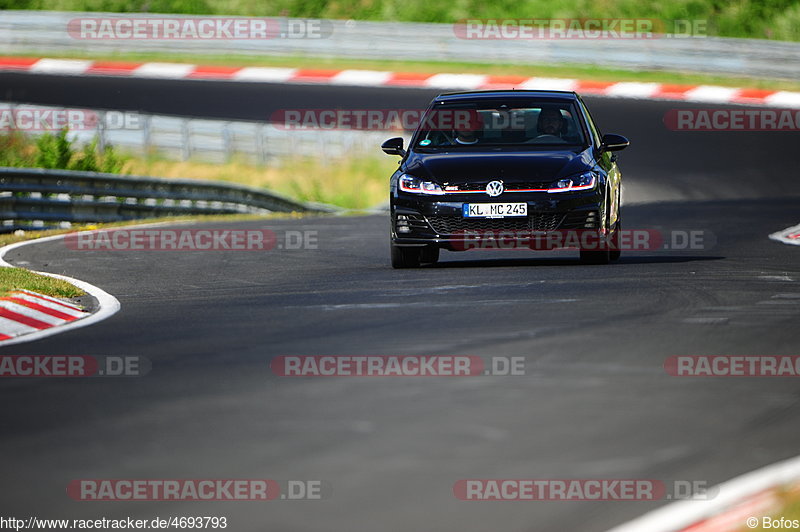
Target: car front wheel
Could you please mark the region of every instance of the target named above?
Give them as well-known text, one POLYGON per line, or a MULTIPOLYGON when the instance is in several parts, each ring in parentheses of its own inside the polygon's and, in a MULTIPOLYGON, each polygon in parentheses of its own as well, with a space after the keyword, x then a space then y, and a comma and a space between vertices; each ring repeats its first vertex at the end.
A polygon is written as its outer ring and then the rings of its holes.
MULTIPOLYGON (((613 232, 609 233, 605 233, 607 240, 606 245, 601 246, 601 250, 594 250, 580 249, 580 261, 585 264, 607 264, 619 258, 618 244, 620 223, 619 218, 613 232)), ((601 223, 601 227, 607 227, 609 217, 607 213, 601 223)))
POLYGON ((414 247, 403 247, 391 245, 391 261, 392 267, 396 269, 415 268, 420 266, 421 260, 422 248, 414 247))
POLYGON ((611 241, 610 260, 615 261, 619 259, 621 255, 620 241, 621 222, 618 217, 615 230, 612 236, 611 241))
POLYGON ((438 262, 439 258, 440 250, 438 247, 429 245, 422 249, 420 256, 420 262, 425 263, 434 264, 438 262))

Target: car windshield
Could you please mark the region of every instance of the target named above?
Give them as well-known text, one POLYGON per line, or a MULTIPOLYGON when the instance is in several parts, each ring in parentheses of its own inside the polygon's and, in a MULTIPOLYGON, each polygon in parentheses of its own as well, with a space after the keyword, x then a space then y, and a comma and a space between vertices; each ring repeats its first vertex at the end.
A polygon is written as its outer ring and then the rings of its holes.
POLYGON ((586 146, 585 137, 573 102, 524 102, 482 102, 443 104, 431 109, 424 118, 415 141, 415 147, 425 149, 498 147, 507 146, 519 147, 557 146, 566 148, 572 146, 586 146))

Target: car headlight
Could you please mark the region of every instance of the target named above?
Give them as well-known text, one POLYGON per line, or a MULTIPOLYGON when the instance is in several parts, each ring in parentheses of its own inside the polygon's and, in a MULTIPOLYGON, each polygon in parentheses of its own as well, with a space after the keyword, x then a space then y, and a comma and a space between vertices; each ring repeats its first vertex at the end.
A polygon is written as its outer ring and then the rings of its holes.
POLYGON ((404 174, 400 178, 399 183, 400 189, 403 191, 412 193, 436 195, 440 195, 445 194, 441 187, 441 186, 436 183, 429 181, 425 181, 416 177, 404 174))
POLYGON ((586 172, 584 173, 572 178, 559 180, 556 185, 548 189, 548 193, 555 193, 588 190, 593 189, 595 186, 597 181, 596 176, 593 172, 586 172))

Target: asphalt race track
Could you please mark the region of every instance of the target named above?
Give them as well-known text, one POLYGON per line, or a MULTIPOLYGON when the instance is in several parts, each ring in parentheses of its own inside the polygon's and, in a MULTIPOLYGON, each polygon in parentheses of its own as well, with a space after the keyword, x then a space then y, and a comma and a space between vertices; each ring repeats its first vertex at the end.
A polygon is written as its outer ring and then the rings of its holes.
MULTIPOLYGON (((796 161, 797 133, 679 133, 666 130, 661 118, 676 103, 588 98, 591 109, 604 131, 629 135, 633 145, 619 156, 630 202, 622 209, 625 228, 704 232, 703 249, 626 252, 616 265, 583 266, 574 252, 480 251, 444 253, 438 266, 397 272, 388 266, 387 221, 383 215, 228 223, 225 228, 317 231, 318 249, 268 251, 115 252, 70 250, 60 241, 25 247, 5 256, 12 263, 87 280, 118 297, 123 311, 102 323, 28 344, 3 348, 1 354, 145 356, 153 369, 144 377, 46 380, 6 379, 0 382, 3 469, 0 504, 6 515, 70 518, 226 515, 232 531, 601 531, 667 502, 465 502, 453 497, 453 483, 468 478, 614 478, 704 481, 711 485, 798 453, 800 388, 791 378, 685 378, 669 376, 661 366, 672 355, 798 355, 799 248, 767 240, 768 234, 800 222, 796 161), (221 502, 76 502, 64 494, 70 480, 220 478, 319 479, 333 487, 331 497, 319 501, 221 502), (526 375, 461 378, 281 378, 270 372, 269 361, 278 355, 364 355, 368 354, 522 356, 526 375)), ((0 80, 6 100, 257 120, 278 108, 423 106, 433 93, 425 90, 266 86, 232 83, 80 79, 2 74, 0 80)))

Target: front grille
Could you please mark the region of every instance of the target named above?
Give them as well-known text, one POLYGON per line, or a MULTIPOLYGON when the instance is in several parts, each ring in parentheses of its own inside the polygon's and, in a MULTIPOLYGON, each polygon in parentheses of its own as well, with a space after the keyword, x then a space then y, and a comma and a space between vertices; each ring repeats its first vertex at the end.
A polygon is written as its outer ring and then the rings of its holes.
POLYGON ((486 186, 486 183, 463 183, 459 184, 451 184, 447 185, 447 190, 451 190, 450 187, 456 187, 456 191, 478 191, 485 190, 486 186))
POLYGON ((564 217, 564 214, 546 214, 535 213, 529 216, 531 223, 530 229, 533 231, 550 231, 558 229, 561 222, 564 217))
MULTIPOLYGON (((505 190, 536 189, 548 189, 553 184, 550 182, 515 182, 513 183, 504 183, 505 190)), ((458 191, 485 191, 488 182, 486 183, 470 183, 448 184, 446 190, 452 191, 449 187, 456 186, 458 191)))
POLYGON ((527 217, 491 218, 465 218, 455 215, 435 215, 427 217, 429 223, 437 234, 453 234, 465 231, 551 231, 557 229, 564 216, 564 214, 534 213, 527 217))
POLYGON ((530 189, 546 189, 550 188, 554 184, 551 182, 521 182, 517 183, 508 183, 504 185, 507 190, 530 189))

